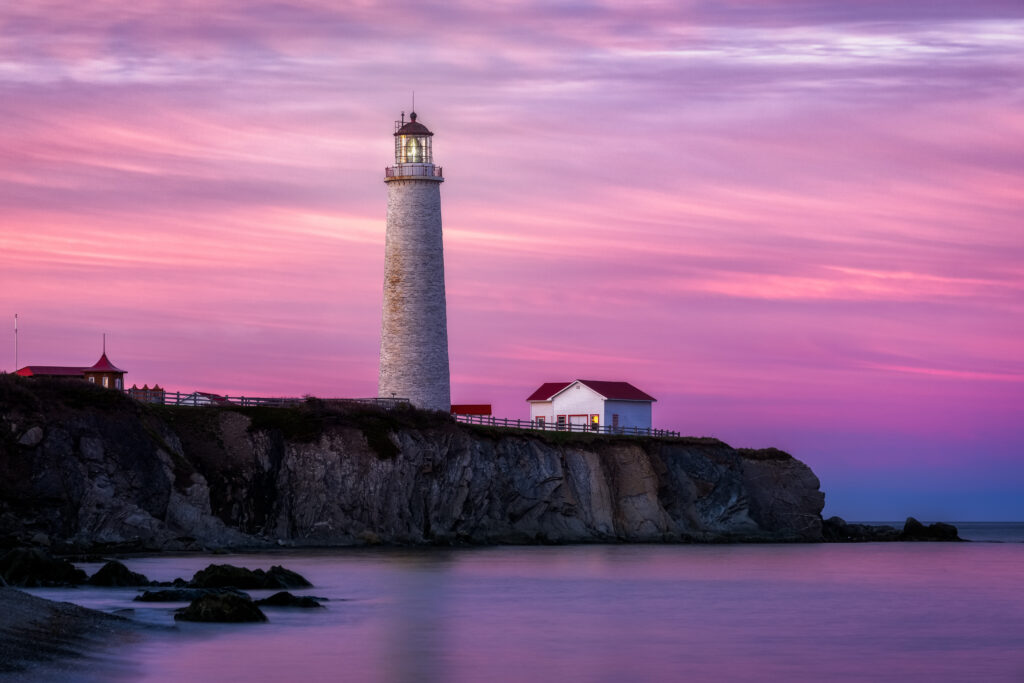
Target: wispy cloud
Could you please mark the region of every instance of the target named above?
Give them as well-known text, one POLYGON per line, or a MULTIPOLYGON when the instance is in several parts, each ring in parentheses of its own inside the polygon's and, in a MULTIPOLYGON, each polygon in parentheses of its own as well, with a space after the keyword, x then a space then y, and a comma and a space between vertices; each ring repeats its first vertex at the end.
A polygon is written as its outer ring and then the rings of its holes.
POLYGON ((688 428, 741 423, 770 437, 781 419, 797 431, 804 415, 835 429, 926 431, 931 414, 949 415, 957 395, 989 408, 966 411, 956 430, 1020 432, 1006 405, 1022 403, 1019 341, 1024 335, 1024 113, 1024 8, 1019 3, 649 2, 336 3, 330 2, 67 2, 11 3, 0 15, 0 311, 22 314, 22 358, 35 362, 85 362, 100 331, 108 331, 131 381, 254 393, 368 394, 374 391, 383 251, 384 167, 391 155, 391 122, 415 94, 423 121, 436 131, 436 159, 445 167, 444 212, 454 397, 492 401, 505 415, 525 412, 524 397, 538 382, 584 376, 629 379, 659 395, 658 422, 688 428))

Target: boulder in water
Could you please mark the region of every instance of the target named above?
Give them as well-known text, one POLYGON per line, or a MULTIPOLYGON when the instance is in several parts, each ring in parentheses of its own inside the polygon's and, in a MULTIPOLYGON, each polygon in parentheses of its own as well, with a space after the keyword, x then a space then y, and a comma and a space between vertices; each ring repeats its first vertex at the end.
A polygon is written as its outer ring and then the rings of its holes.
POLYGON ((938 522, 927 526, 910 516, 906 521, 901 536, 901 540, 908 541, 926 541, 941 542, 962 541, 955 526, 950 524, 938 522))
POLYGON ((272 566, 268 572, 259 569, 253 570, 226 564, 212 564, 196 573, 189 585, 196 588, 211 588, 232 587, 242 589, 279 589, 310 587, 312 584, 299 574, 279 566, 272 566))
POLYGON ((822 526, 822 540, 828 542, 871 542, 894 541, 900 540, 901 531, 894 527, 886 525, 874 525, 849 523, 836 515, 823 521, 822 526))
POLYGON ((120 561, 112 560, 103 565, 95 574, 88 579, 88 584, 96 586, 121 587, 150 585, 150 581, 143 575, 129 570, 120 561))
POLYGON ((266 588, 299 588, 312 587, 311 583, 301 575, 293 571, 287 569, 281 566, 272 566, 266 573, 267 583, 266 588))
POLYGON ((318 598, 311 596, 296 596, 286 591, 282 591, 260 600, 256 601, 257 606, 282 607, 315 608, 322 608, 318 598))
POLYGON ((249 597, 245 593, 229 588, 206 589, 202 588, 171 588, 159 590, 148 590, 132 599, 142 602, 178 602, 193 601, 201 597, 209 595, 219 595, 227 593, 233 593, 245 597, 249 597))
POLYGON ((15 548, 0 557, 0 575, 8 585, 15 586, 34 587, 79 585, 87 580, 87 574, 66 560, 54 558, 45 551, 37 548, 15 548))
POLYGON ((252 622, 264 622, 268 620, 259 608, 249 597, 230 592, 204 595, 196 599, 187 607, 176 611, 175 620, 199 622, 216 622, 229 623, 252 622))

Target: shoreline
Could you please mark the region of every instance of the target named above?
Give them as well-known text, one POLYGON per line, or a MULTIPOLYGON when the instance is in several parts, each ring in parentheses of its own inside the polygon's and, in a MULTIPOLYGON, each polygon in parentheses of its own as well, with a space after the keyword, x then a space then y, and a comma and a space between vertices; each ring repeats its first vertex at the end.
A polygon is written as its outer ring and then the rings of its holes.
POLYGON ((55 601, 35 596, 13 587, 0 587, 0 677, 24 675, 31 676, 36 667, 79 661, 87 661, 102 652, 139 639, 147 626, 123 617, 79 606, 72 603, 55 601))

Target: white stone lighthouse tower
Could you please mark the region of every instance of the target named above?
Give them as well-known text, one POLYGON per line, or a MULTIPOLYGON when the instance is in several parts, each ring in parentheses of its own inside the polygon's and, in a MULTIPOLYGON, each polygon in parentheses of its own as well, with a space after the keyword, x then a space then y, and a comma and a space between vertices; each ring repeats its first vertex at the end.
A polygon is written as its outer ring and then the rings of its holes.
POLYGON ((411 113, 409 122, 396 121, 395 142, 395 165, 386 168, 385 179, 388 189, 383 315, 379 369, 379 396, 408 398, 415 407, 448 412, 450 408, 450 387, 440 193, 440 185, 443 181, 442 170, 432 162, 432 133, 411 113))

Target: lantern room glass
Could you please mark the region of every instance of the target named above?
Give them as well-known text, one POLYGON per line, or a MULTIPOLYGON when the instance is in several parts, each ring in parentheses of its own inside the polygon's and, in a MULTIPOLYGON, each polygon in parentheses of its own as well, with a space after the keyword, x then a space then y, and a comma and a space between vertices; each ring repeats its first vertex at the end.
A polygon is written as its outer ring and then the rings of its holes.
POLYGON ((432 154, 431 135, 395 135, 395 160, 397 164, 416 163, 432 164, 432 154))

